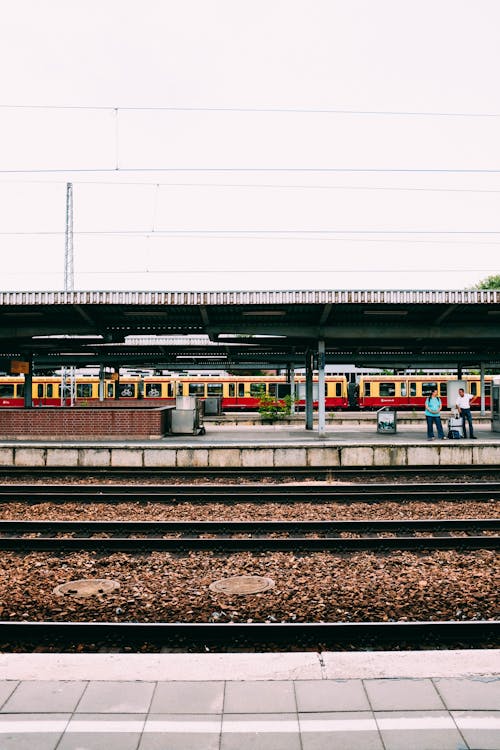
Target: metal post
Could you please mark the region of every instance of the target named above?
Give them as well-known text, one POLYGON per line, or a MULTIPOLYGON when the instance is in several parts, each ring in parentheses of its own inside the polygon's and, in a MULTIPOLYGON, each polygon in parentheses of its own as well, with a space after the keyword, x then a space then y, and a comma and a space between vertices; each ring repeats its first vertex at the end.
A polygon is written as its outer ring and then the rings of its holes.
POLYGON ((295 414, 295 389, 294 370, 294 366, 292 362, 288 366, 288 381, 290 385, 290 393, 291 399, 290 414, 293 415, 295 414))
POLYGON ((74 269, 73 246, 73 188, 72 183, 67 183, 66 190, 66 218, 65 241, 64 270, 64 291, 74 291, 74 269))
POLYGON ((319 340, 318 343, 318 435, 321 437, 325 436, 325 426, 326 428, 325 419, 325 340, 319 340))
POLYGON ((105 383, 105 373, 104 366, 100 364, 99 373, 99 380, 98 393, 99 401, 102 402, 104 401, 105 383))
POLYGON ((485 416, 485 373, 484 362, 480 362, 480 412, 481 416, 485 416))
POLYGON ((305 426, 306 430, 313 430, 313 369, 312 354, 309 350, 306 354, 306 361, 305 363, 306 367, 305 410, 306 421, 305 426))
MULTIPOLYGON (((67 183, 66 188, 66 212, 65 235, 64 272, 64 292, 73 291, 74 287, 73 241, 73 188, 72 183, 67 183)), ((69 402, 72 407, 74 404, 74 389, 75 371, 74 367, 69 369, 64 366, 61 370, 61 406, 65 406, 68 390, 68 379, 69 381, 69 402)))

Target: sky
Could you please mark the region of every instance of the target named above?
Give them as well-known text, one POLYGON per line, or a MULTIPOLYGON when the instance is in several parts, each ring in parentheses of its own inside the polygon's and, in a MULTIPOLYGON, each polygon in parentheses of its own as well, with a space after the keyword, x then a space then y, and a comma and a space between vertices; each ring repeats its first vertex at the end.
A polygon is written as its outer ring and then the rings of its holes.
POLYGON ((119 290, 310 289, 440 289, 469 287, 490 274, 500 273, 500 44, 500 4, 495 0, 376 0, 254 0, 250 3, 237 0, 45 0, 0 0, 2 22, 0 31, 0 290, 63 289, 67 182, 73 185, 74 289, 119 290))

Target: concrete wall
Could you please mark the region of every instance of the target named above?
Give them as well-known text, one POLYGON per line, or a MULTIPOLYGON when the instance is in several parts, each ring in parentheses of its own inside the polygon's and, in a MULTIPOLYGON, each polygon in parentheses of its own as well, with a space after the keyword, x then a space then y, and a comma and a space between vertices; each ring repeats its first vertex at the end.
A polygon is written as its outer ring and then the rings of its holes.
POLYGON ((157 438, 166 434, 168 421, 168 409, 109 408, 91 409, 83 407, 65 408, 0 409, 0 434, 3 439, 51 439, 59 437, 76 440, 84 438, 157 438))
POLYGON ((0 466, 51 467, 144 467, 189 469, 194 467, 205 468, 252 468, 316 467, 321 468, 391 466, 448 466, 493 465, 500 464, 500 444, 459 445, 424 445, 420 444, 368 445, 344 444, 340 446, 292 444, 288 447, 267 445, 228 446, 200 444, 140 445, 133 446, 122 443, 68 446, 68 444, 53 442, 47 445, 9 444, 3 443, 0 447, 0 466))

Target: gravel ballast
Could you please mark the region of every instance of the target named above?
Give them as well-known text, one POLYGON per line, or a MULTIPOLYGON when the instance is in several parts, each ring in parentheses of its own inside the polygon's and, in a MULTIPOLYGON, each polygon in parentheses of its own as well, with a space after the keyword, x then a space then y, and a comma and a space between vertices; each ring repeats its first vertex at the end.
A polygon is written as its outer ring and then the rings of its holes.
POLYGON ((481 550, 473 552, 439 551, 424 554, 411 552, 336 554, 325 552, 300 555, 282 552, 261 554, 241 553, 222 555, 207 552, 176 555, 160 552, 140 555, 114 554, 103 556, 86 552, 63 555, 3 553, 0 569, 0 619, 37 621, 184 622, 341 622, 496 619, 500 616, 498 555, 493 551, 481 550), (267 592, 250 596, 228 596, 210 591, 209 586, 213 581, 233 575, 253 575, 271 577, 276 586, 267 592), (109 578, 120 582, 120 590, 116 593, 83 599, 52 594, 54 586, 83 578, 109 578))

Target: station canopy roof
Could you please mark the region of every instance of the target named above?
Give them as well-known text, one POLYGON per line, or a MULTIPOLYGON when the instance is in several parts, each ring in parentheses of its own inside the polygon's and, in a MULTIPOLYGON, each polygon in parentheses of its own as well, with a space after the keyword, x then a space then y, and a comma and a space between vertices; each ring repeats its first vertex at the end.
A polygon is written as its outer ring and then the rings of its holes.
POLYGON ((327 290, 299 291, 148 292, 144 291, 0 292, 0 368, 7 371, 11 359, 33 359, 35 368, 90 365, 150 367, 176 370, 199 368, 224 369, 304 366, 307 351, 317 351, 319 339, 326 342, 326 363, 405 368, 412 367, 471 365, 500 366, 500 291, 456 290, 429 291, 327 290))

